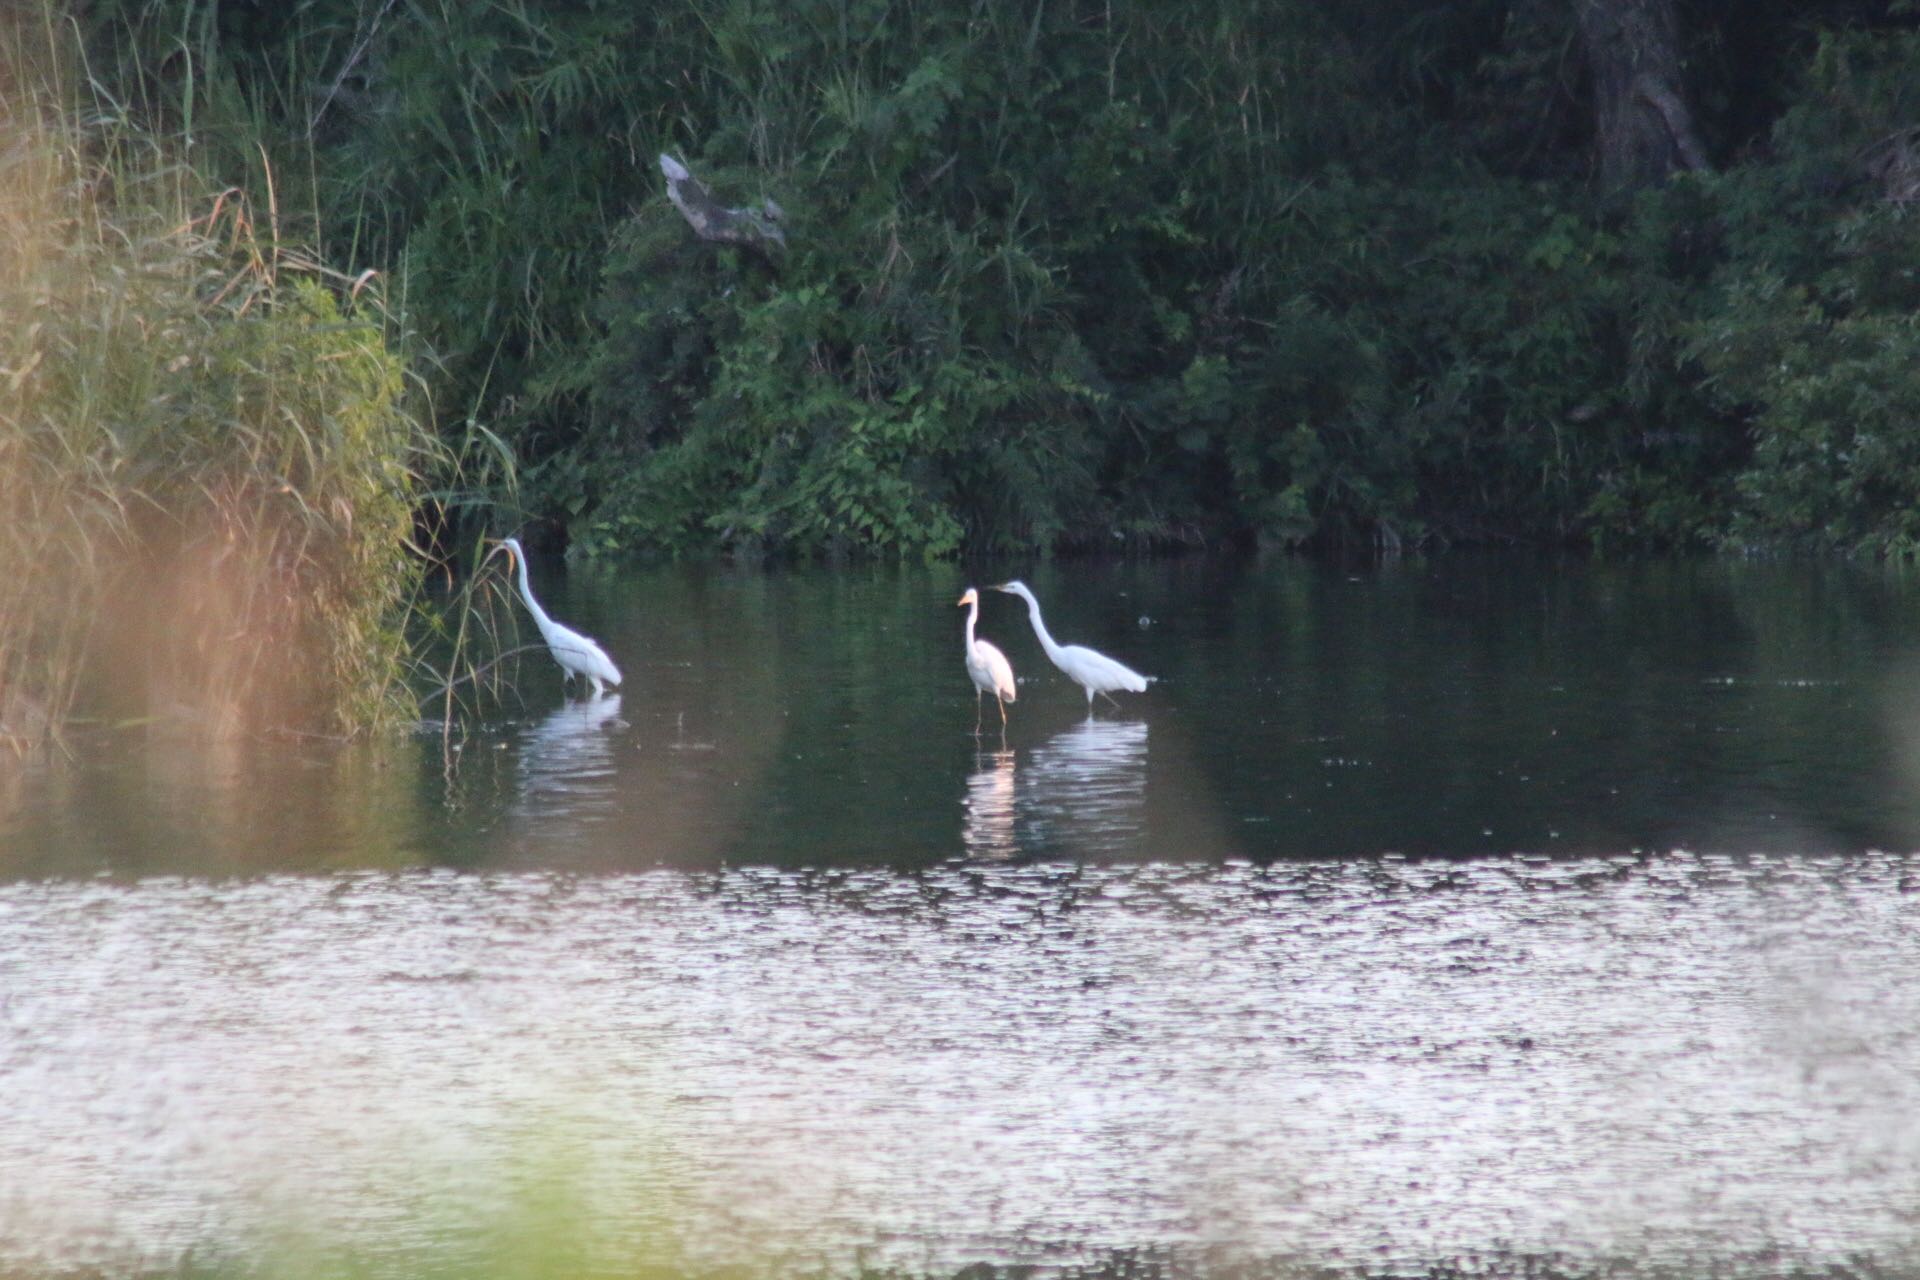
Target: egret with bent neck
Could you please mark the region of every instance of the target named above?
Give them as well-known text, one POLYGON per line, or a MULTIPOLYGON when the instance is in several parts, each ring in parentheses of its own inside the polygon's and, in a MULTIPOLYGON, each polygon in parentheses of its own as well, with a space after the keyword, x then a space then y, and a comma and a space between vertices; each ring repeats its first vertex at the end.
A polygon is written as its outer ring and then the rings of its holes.
POLYGON ((539 604, 531 591, 529 574, 523 549, 517 539, 509 537, 497 544, 508 553, 511 565, 517 563, 520 594, 552 656, 563 671, 563 680, 576 675, 589 682, 595 698, 602 697, 607 685, 619 685, 622 679, 621 673, 600 645, 590 638, 552 619, 539 604))
POLYGON ((1044 623, 1039 603, 1029 588, 1022 582, 1016 580, 994 586, 990 589, 1018 596, 1026 602, 1032 626, 1048 657, 1058 668, 1086 690, 1089 715, 1096 692, 1118 706, 1111 693, 1116 690, 1144 692, 1154 678, 1142 675, 1112 658, 1082 645, 1060 645, 1053 640, 1044 623))

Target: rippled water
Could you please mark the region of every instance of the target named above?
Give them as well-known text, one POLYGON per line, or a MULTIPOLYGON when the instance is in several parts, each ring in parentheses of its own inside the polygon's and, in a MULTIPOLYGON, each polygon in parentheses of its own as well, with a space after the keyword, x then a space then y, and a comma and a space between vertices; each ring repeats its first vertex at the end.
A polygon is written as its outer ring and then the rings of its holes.
POLYGON ((948 573, 654 574, 550 583, 555 612, 606 639, 630 674, 619 699, 563 703, 551 668, 523 668, 525 699, 467 735, 451 769, 433 737, 379 752, 122 742, 73 762, 25 762, 0 782, 0 1268, 149 1264, 257 1246, 294 1226, 404 1260, 458 1219, 501 1215, 530 1180, 557 1183, 612 1245, 703 1267, 778 1259, 948 1270, 976 1261, 1090 1262, 1142 1249, 1371 1269, 1425 1269, 1465 1255, 1781 1268, 1920 1258, 1920 862, 1914 856, 1920 590, 1901 577, 1781 566, 1574 567, 1467 560, 1348 574, 1311 566, 1144 565, 1031 575, 1060 638, 1098 644, 1163 678, 1150 694, 1088 720, 1080 692, 1050 677, 1016 609, 988 609, 981 623, 1024 676, 1011 730, 975 738, 948 573))

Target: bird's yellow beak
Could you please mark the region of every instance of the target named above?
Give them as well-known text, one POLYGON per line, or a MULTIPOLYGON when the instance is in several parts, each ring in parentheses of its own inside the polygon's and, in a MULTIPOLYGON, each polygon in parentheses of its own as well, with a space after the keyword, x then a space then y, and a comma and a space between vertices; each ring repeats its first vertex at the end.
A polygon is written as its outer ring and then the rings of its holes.
POLYGON ((964 607, 971 603, 977 602, 977 592, 971 588, 956 602, 958 607, 964 607))

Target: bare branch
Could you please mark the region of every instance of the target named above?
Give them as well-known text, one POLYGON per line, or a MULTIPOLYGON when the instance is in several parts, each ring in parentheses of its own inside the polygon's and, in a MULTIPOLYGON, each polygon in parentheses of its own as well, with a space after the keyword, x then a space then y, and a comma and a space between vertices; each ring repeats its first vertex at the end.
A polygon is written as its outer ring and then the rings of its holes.
POLYGON ((718 242, 741 244, 768 252, 786 247, 783 227, 784 211, 770 198, 764 200, 759 208, 749 207, 730 208, 720 205, 701 182, 676 158, 663 153, 659 158, 660 167, 667 180, 669 198, 700 238, 718 242))

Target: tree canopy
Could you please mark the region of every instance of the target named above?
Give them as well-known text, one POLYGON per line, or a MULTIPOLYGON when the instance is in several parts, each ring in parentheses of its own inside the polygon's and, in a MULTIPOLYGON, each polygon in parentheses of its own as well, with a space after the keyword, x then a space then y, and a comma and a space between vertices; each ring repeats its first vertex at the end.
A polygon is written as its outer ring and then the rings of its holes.
POLYGON ((1907 0, 1471 0, 1467 3, 1107 0, 727 0, 722 4, 316 0, 295 6, 185 0, 95 0, 83 9, 102 77, 139 110, 180 115, 205 157, 252 191, 274 180, 282 217, 307 220, 334 260, 388 272, 434 377, 441 420, 486 423, 520 459, 518 499, 545 534, 592 553, 739 551, 904 553, 1247 544, 1399 546, 1489 541, 1621 546, 1812 546, 1908 555, 1920 548, 1920 238, 1920 37, 1907 0), (785 249, 701 240, 670 203, 657 157, 682 159, 725 207, 778 207, 785 249))

